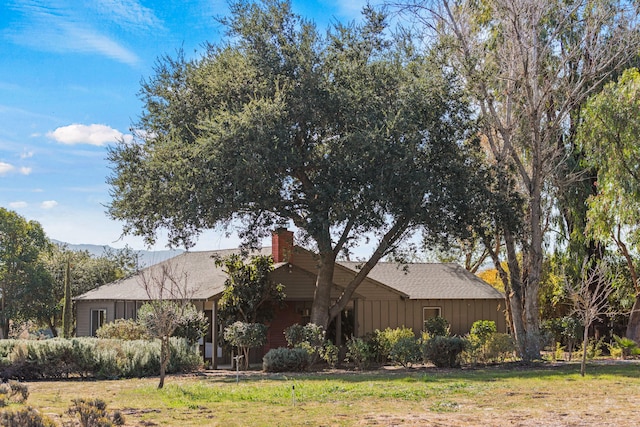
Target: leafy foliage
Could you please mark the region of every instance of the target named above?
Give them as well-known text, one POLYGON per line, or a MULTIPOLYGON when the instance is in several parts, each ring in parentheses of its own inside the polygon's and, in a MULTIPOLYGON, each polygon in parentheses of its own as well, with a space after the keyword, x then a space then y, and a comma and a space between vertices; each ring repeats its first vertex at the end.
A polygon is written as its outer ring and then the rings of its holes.
MULTIPOLYGON (((302 348, 306 350, 310 358, 309 365, 311 367, 324 355, 324 348, 327 344, 327 341, 325 340, 326 332, 323 327, 310 323, 309 323, 303 326, 296 323, 285 329, 284 334, 289 346, 296 348, 302 348)), ((326 353, 327 357, 332 357, 330 353, 326 353)))
POLYGON ((304 348, 282 348, 270 349, 263 358, 263 370, 267 372, 302 372, 307 370, 309 366, 309 355, 304 348))
POLYGON ((4 427, 56 427, 56 423, 52 419, 45 415, 43 415, 37 410, 30 407, 23 408, 12 411, 4 411, 0 412, 0 425, 4 427))
POLYGON ((389 359, 393 362, 399 364, 404 367, 409 367, 413 364, 422 361, 422 353, 420 341, 413 336, 409 337, 401 337, 396 341, 393 344, 389 353, 389 359))
POLYGON ((466 101, 456 87, 456 80, 437 60, 437 56, 421 57, 408 37, 389 38, 384 15, 366 7, 363 25, 336 26, 323 38, 312 23, 292 13, 289 1, 267 0, 259 2, 232 1, 229 16, 221 20, 229 37, 216 45, 210 45, 204 55, 189 61, 182 56, 161 59, 153 76, 142 84, 141 95, 145 110, 135 128, 141 130, 134 143, 122 142, 108 152, 114 175, 109 177, 113 198, 108 210, 111 217, 125 222, 125 230, 153 241, 158 229, 167 229, 172 243, 189 245, 200 231, 218 226, 238 226, 245 243, 254 244, 274 227, 293 222, 322 258, 310 321, 324 327, 345 308, 358 285, 381 257, 393 250, 412 230, 423 229, 426 241, 442 243, 454 235, 465 234, 488 198, 483 185, 487 178, 474 153, 478 146, 466 101), (377 248, 363 269, 334 304, 330 296, 336 256, 372 235, 378 238, 377 248))
POLYGON ((346 342, 347 352, 345 361, 353 362, 358 369, 367 369, 376 357, 376 353, 373 342, 358 337, 354 337, 346 342))
POLYGON ((263 323, 272 320, 275 307, 285 299, 284 285, 272 283, 268 274, 273 271, 273 259, 269 256, 258 256, 252 257, 249 263, 245 263, 240 255, 233 254, 223 259, 215 261, 218 266, 222 266, 228 277, 225 281, 225 288, 219 303, 218 315, 222 325, 229 325, 236 321, 241 321, 251 323, 263 323))
POLYGON ((267 326, 259 323, 248 323, 237 321, 224 329, 224 339, 232 345, 238 347, 244 356, 244 366, 246 370, 249 366, 249 352, 250 348, 263 346, 266 342, 267 334, 267 326))
POLYGON ((125 424, 123 415, 119 411, 109 414, 106 409, 106 403, 101 399, 88 399, 80 398, 78 399, 74 399, 72 405, 67 412, 71 415, 76 415, 79 419, 81 427, 111 427, 114 425, 123 425, 125 424))
POLYGON ((51 277, 39 259, 41 254, 49 248, 49 242, 40 224, 34 221, 29 221, 12 211, 0 207, 0 333, 2 338, 8 338, 10 322, 22 321, 37 318, 39 312, 44 311, 49 314, 56 309, 57 302, 53 299, 51 289, 51 277))
POLYGON ((378 353, 379 358, 384 361, 390 358, 392 350, 398 341, 405 338, 415 339, 415 335, 412 329, 403 326, 395 329, 387 328, 384 331, 376 330, 374 334, 374 339, 378 353))
POLYGON ((148 332, 146 327, 140 323, 132 319, 117 319, 113 322, 105 323, 96 332, 97 338, 104 339, 136 340, 146 339, 148 336, 148 332))
POLYGON ((425 331, 430 337, 439 336, 449 336, 450 332, 450 326, 448 321, 444 318, 440 316, 436 316, 428 319, 424 322, 424 327, 425 331))
MULTIPOLYGON (((76 338, 69 340, 56 338, 47 340, 2 340, 2 347, 0 351, 0 377, 4 379, 30 380, 53 379, 60 379, 72 377, 91 378, 102 378, 140 377, 157 375, 160 366, 161 354, 160 340, 146 341, 104 340, 92 338, 76 338)), ((172 338, 170 342, 170 360, 167 367, 168 372, 190 372, 200 367, 202 363, 201 357, 184 339, 172 338)))
POLYGON ((465 349, 467 345, 467 341, 463 338, 459 337, 435 336, 423 342, 423 356, 425 361, 429 361, 438 367, 454 368, 460 366, 460 361, 459 357, 465 349))

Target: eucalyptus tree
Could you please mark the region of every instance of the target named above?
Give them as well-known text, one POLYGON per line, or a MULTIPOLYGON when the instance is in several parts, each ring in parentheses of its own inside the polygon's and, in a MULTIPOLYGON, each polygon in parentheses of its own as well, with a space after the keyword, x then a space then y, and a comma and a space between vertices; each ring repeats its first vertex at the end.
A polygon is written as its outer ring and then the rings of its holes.
POLYGON ((447 73, 434 55, 418 55, 409 38, 390 35, 383 15, 365 7, 363 24, 337 25, 321 36, 314 24, 293 13, 289 2, 272 0, 258 3, 232 2, 230 16, 221 20, 229 36, 220 44, 210 45, 202 57, 187 61, 183 55, 159 60, 154 76, 142 84, 141 97, 145 105, 135 142, 119 144, 108 153, 112 166, 110 216, 125 222, 125 230, 153 241, 159 229, 167 229, 172 244, 189 246, 198 232, 218 226, 235 227, 247 245, 255 244, 277 226, 296 225, 300 236, 318 255, 318 274, 310 321, 324 327, 342 311, 360 283, 380 258, 393 251, 412 231, 423 230, 428 241, 438 244, 466 231, 486 201, 484 170, 478 166, 469 111, 453 75, 447 73), (356 276, 335 302, 330 299, 336 256, 369 239, 373 249, 356 276))
POLYGON ((588 199, 587 226, 587 233, 589 237, 613 244, 616 249, 625 260, 634 291, 635 301, 632 307, 626 333, 627 337, 640 343, 640 281, 638 273, 638 265, 640 245, 640 150, 637 137, 640 133, 640 72, 636 69, 629 69, 624 72, 619 80, 606 85, 602 91, 590 99, 582 113, 583 121, 579 129, 578 138, 585 153, 587 163, 597 169, 597 193, 588 199))
MULTIPOLYGON (((415 0, 402 2, 400 10, 418 18, 428 31, 435 33, 448 57, 449 65, 464 78, 465 85, 478 111, 488 155, 505 177, 513 176, 517 179, 518 189, 525 199, 524 226, 520 234, 511 233, 508 226, 501 233, 510 271, 502 273, 505 280, 514 333, 521 355, 526 359, 538 358, 540 353, 538 296, 543 264, 545 237, 548 232, 559 170, 567 167, 568 138, 573 138, 572 114, 613 74, 620 71, 637 53, 640 46, 637 2, 601 0, 538 0, 428 1, 415 0), (520 252, 523 260, 521 265, 516 258, 520 252)), ((498 269, 503 256, 494 253, 492 257, 498 269)), ((565 180, 578 179, 571 173, 565 175, 565 180)), ((488 248, 495 247, 493 240, 488 248)))

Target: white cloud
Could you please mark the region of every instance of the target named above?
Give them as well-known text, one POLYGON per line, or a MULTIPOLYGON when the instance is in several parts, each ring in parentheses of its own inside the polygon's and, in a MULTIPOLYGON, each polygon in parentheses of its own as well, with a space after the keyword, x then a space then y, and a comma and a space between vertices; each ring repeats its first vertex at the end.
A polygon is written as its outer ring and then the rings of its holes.
POLYGON ((73 124, 64 127, 60 127, 51 132, 47 133, 48 137, 66 145, 87 144, 97 146, 102 146, 110 143, 114 143, 119 140, 132 141, 132 135, 126 135, 117 130, 105 125, 95 124, 87 125, 73 124))
POLYGON ((161 23, 152 10, 141 5, 138 1, 132 0, 98 0, 94 2, 88 2, 104 14, 111 20, 126 28, 145 30, 162 27, 161 23))
POLYGON ((26 208, 28 205, 28 203, 24 201, 16 201, 14 202, 10 202, 9 205, 10 208, 15 209, 26 208))
POLYGON ((14 170, 16 168, 12 165, 4 162, 0 162, 0 176, 5 175, 10 172, 14 170))
POLYGON ((32 168, 28 167, 21 167, 20 169, 20 173, 23 175, 28 175, 32 172, 32 168))
MULTIPOLYGON (((121 62, 134 66, 139 64, 140 60, 136 54, 120 44, 106 34, 103 27, 111 21, 108 14, 96 14, 94 10, 89 9, 75 2, 52 2, 48 0, 33 0, 29 1, 16 1, 10 2, 9 6, 23 14, 25 18, 22 25, 7 29, 4 33, 9 39, 18 44, 42 51, 61 52, 97 53, 121 62)), ((119 24, 121 29, 127 26, 119 24)), ((123 14, 118 12, 118 17, 123 14)))
POLYGON ((52 209, 58 205, 58 202, 54 200, 50 200, 46 201, 43 201, 40 206, 43 209, 52 209))
POLYGON ((33 151, 27 151, 26 148, 20 156, 21 159, 25 159, 33 157, 34 153, 33 151))

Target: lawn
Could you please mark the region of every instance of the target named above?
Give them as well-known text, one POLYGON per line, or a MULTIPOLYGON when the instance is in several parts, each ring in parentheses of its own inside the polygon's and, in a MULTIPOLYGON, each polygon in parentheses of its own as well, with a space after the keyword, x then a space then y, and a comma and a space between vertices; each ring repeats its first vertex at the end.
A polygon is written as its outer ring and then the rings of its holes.
POLYGON ((510 365, 478 369, 446 370, 431 368, 398 369, 390 368, 365 372, 341 371, 300 374, 265 374, 257 371, 241 373, 239 384, 233 371, 208 371, 197 375, 168 377, 164 390, 157 390, 157 378, 104 381, 57 381, 28 383, 30 394, 27 404, 56 419, 60 424, 71 419, 65 412, 75 398, 102 398, 111 410, 120 410, 125 416, 127 426, 422 426, 533 426, 546 425, 569 426, 640 425, 640 364, 627 362, 589 364, 586 377, 580 377, 578 364, 539 364, 529 367, 510 365))

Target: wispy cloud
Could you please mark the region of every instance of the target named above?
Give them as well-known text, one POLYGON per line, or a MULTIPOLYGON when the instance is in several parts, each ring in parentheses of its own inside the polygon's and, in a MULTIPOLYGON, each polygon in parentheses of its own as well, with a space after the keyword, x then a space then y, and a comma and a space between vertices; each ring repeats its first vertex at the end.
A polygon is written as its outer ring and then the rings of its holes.
POLYGON ((25 0, 11 2, 8 6, 22 14, 23 18, 12 25, 3 33, 15 43, 35 49, 54 52, 96 53, 129 65, 135 66, 140 63, 139 57, 132 51, 117 41, 118 33, 124 31, 139 33, 162 29, 162 23, 155 15, 152 10, 145 7, 135 0, 102 0, 95 2, 78 2, 66 0, 25 0))
POLYGON ((47 133, 47 137, 66 145, 87 144, 97 146, 101 146, 121 140, 130 141, 133 137, 130 135, 126 135, 117 130, 105 125, 97 124, 86 125, 78 124, 73 124, 64 127, 60 127, 51 132, 47 133))
POLYGON ((30 175, 32 171, 32 168, 28 167, 20 167, 20 173, 23 175, 30 175))
POLYGON ((15 201, 9 203, 9 207, 12 209, 20 209, 28 207, 28 203, 24 201, 15 201))
POLYGON ((58 202, 54 200, 50 200, 46 201, 43 201, 40 205, 41 208, 44 209, 51 209, 55 208, 58 204, 58 202))
POLYGON ((21 159, 25 159, 33 157, 34 153, 32 150, 28 150, 26 149, 21 153, 20 157, 21 159))
POLYGON ((14 166, 8 163, 2 162, 0 162, 0 176, 2 176, 7 174, 13 171, 15 168, 14 166))

